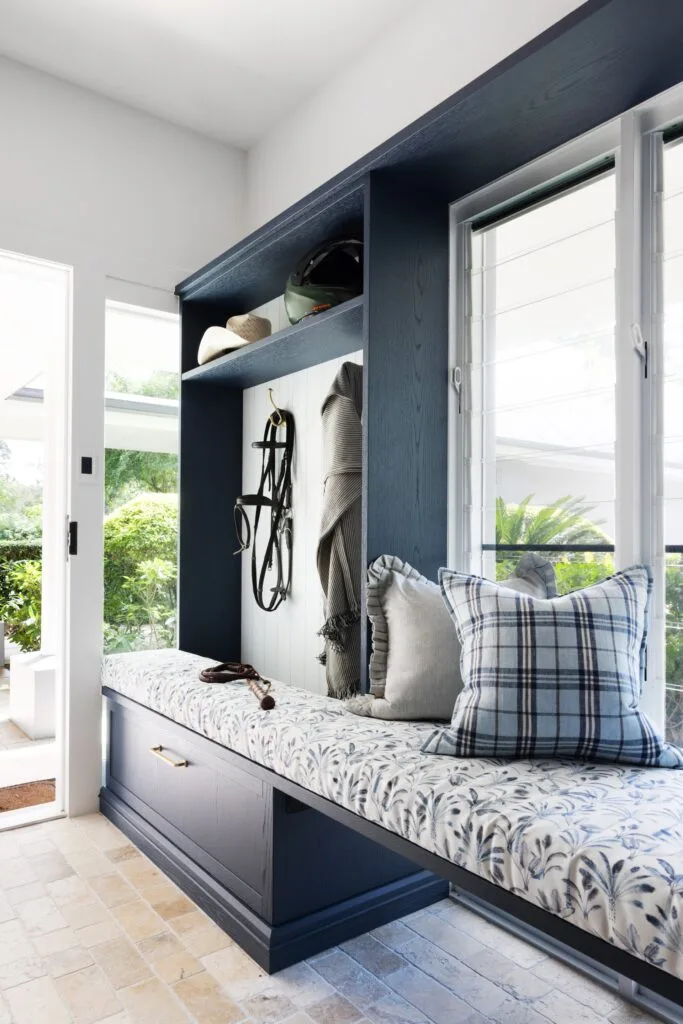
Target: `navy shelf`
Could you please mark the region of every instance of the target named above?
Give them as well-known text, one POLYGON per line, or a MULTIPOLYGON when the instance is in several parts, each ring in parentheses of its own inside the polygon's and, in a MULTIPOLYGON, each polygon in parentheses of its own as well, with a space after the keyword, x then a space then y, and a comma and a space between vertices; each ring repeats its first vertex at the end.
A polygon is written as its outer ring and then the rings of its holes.
POLYGON ((182 376, 183 381, 204 382, 240 389, 256 385, 356 351, 362 347, 362 335, 364 308, 364 296, 359 296, 328 311, 307 319, 296 325, 229 353, 208 363, 185 372, 182 376))

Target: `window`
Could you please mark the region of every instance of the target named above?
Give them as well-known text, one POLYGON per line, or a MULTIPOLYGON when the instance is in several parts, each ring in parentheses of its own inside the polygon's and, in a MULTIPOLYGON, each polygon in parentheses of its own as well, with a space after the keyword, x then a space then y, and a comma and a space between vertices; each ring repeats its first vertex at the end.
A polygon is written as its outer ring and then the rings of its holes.
POLYGON ((560 593, 594 582, 613 571, 615 475, 615 352, 614 348, 615 176, 612 170, 586 183, 571 187, 511 215, 472 221, 469 238, 468 377, 472 386, 471 441, 466 455, 471 497, 468 554, 472 570, 494 579, 508 577, 524 551, 542 551, 554 562, 560 593))
POLYGON ((453 300, 450 560, 454 565, 491 578, 505 578, 525 551, 540 551, 554 562, 560 593, 578 589, 636 561, 652 565, 655 577, 643 706, 674 742, 683 745, 683 91, 680 87, 457 202, 452 208, 453 300))
POLYGON ((177 559, 179 362, 178 316, 110 302, 106 310, 105 388, 105 592, 104 596, 105 650, 109 652, 173 646, 175 642, 177 559))
POLYGON ((663 469, 663 507, 665 558, 665 588, 666 702, 669 739, 683 745, 683 142, 679 140, 666 146, 663 153, 664 189, 662 208, 662 221, 664 230, 663 277, 662 281, 664 305, 663 330, 663 404, 662 431, 663 469))

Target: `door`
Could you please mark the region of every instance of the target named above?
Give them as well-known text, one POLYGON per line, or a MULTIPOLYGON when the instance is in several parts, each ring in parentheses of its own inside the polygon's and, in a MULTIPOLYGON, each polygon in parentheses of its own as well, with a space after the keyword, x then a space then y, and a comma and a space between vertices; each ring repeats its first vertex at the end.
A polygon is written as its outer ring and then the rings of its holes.
POLYGON ((66 592, 67 581, 66 540, 69 386, 72 268, 6 251, 0 254, 0 829, 60 813, 64 805, 64 727, 66 592))

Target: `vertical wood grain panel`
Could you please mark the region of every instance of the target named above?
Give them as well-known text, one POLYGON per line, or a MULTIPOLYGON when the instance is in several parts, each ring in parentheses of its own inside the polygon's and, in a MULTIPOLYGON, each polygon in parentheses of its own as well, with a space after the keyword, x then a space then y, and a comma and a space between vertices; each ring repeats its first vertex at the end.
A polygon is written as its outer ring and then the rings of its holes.
MULTIPOLYGON (((316 566, 316 550, 322 506, 323 476, 322 435, 320 408, 335 375, 344 361, 362 362, 362 351, 348 357, 336 359, 244 391, 242 467, 244 493, 253 493, 257 488, 260 475, 260 453, 251 448, 251 442, 262 437, 265 421, 271 410, 268 400, 268 388, 273 387, 276 402, 293 413, 295 421, 295 453, 293 465, 293 503, 294 527, 292 591, 286 602, 275 613, 262 613, 253 600, 249 563, 250 554, 243 554, 242 595, 242 658, 276 679, 320 693, 326 693, 325 671, 316 658, 322 648, 317 632, 323 623, 323 599, 316 566)), ((276 301, 256 311, 272 319, 274 331, 282 321, 275 319, 285 311, 276 301)))
MULTIPOLYGON (((371 173, 366 190, 365 247, 366 297, 364 399, 364 564, 383 554, 394 554, 406 560, 428 577, 435 580, 438 568, 446 563, 447 547, 448 298, 449 221, 447 204, 436 202, 416 189, 399 188, 390 173, 371 173)), ((361 653, 362 668, 367 665, 367 649, 361 653)))
MULTIPOLYGON (((181 396, 180 445, 180 491, 178 641, 180 649, 221 660, 235 658, 239 649, 241 628, 240 563, 232 554, 235 548, 231 514, 235 498, 240 492, 242 467, 242 392, 223 388, 183 382, 181 396)), ((182 360, 184 369, 196 364, 197 343, 207 326, 218 321, 214 307, 188 302, 182 306, 182 360)))

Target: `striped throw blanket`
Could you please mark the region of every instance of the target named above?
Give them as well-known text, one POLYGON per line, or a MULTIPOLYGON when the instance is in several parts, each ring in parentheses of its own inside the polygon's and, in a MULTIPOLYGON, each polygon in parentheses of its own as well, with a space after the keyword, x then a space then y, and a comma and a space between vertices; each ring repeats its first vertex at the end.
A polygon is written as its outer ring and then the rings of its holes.
POLYGON ((326 641, 321 660, 326 666, 326 676, 329 696, 343 699, 358 691, 360 677, 361 508, 361 471, 362 449, 361 423, 362 403, 362 366, 348 361, 341 367, 322 405, 324 460, 324 495, 320 534, 317 551, 317 567, 325 597, 325 622, 318 634, 326 641))

